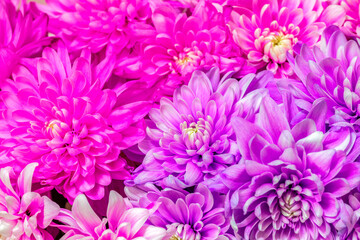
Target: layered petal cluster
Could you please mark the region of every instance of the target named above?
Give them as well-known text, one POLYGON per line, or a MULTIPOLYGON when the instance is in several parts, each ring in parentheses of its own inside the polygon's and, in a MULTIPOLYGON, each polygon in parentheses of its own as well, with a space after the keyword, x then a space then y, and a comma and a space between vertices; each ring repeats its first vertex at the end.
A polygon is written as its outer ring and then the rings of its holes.
POLYGON ((138 188, 130 187, 126 187, 125 191, 131 202, 134 202, 134 205, 144 208, 152 208, 154 204, 159 204, 157 210, 149 218, 149 222, 155 226, 167 229, 167 236, 163 239, 179 240, 177 239, 195 240, 200 239, 205 240, 224 239, 222 240, 232 239, 230 235, 225 234, 230 226, 229 219, 225 217, 225 208, 224 210, 225 195, 220 195, 215 193, 211 193, 208 188, 201 184, 196 187, 193 193, 175 190, 168 188, 160 191, 153 187, 149 187, 145 191, 138 188))
POLYGON ((267 83, 274 76, 269 72, 263 72, 257 75, 249 74, 240 81, 225 75, 221 80, 218 68, 214 68, 206 74, 201 71, 195 71, 188 85, 175 90, 173 101, 163 97, 160 102, 160 108, 153 108, 149 114, 151 120, 148 124, 147 132, 148 138, 139 144, 140 148, 146 155, 142 165, 136 169, 133 184, 143 184, 147 182, 153 182, 163 187, 168 186, 176 188, 185 188, 206 181, 211 184, 212 179, 225 168, 238 162, 240 156, 236 145, 235 136, 230 121, 232 117, 251 112, 250 108, 256 108, 262 95, 265 95, 266 89, 255 89, 267 83))
POLYGON ((329 24, 333 24, 339 26, 344 33, 349 36, 358 37, 360 36, 360 23, 359 0, 334 0, 332 1, 328 1, 324 3, 325 7, 322 18, 328 22, 329 24))
POLYGON ((20 10, 18 7, 18 1, 8 0, 0 1, 0 24, 1 28, 0 39, 0 82, 2 82, 11 75, 13 69, 22 58, 32 56, 40 51, 42 45, 48 43, 51 39, 45 39, 47 32, 47 16, 44 14, 36 15, 32 13, 33 5, 28 5, 25 1, 21 1, 20 10))
POLYGON ((1 168, 0 173, 0 235, 1 239, 14 239, 25 240, 46 239, 50 240, 54 238, 45 230, 50 224, 54 218, 58 215, 60 208, 57 204, 53 202, 46 196, 42 196, 38 193, 31 190, 33 173, 38 163, 31 163, 24 168, 19 175, 15 174, 12 168, 10 167, 1 168))
POLYGON ((340 4, 343 8, 345 13, 345 17, 342 30, 347 34, 353 36, 359 37, 360 35, 360 4, 359 0, 342 0, 340 4))
POLYGON ((222 176, 224 183, 233 191, 230 201, 234 222, 233 228, 239 238, 252 239, 335 239, 337 235, 336 222, 340 221, 342 202, 341 198, 359 185, 360 181, 360 163, 348 161, 344 152, 333 146, 329 148, 327 144, 327 135, 317 129, 324 123, 316 118, 308 118, 298 123, 291 130, 284 115, 274 101, 267 97, 262 100, 257 120, 254 124, 241 118, 234 118, 233 122, 243 162, 230 167, 223 172, 222 176))
POLYGON ((308 102, 312 102, 317 99, 324 98, 328 101, 331 112, 329 115, 337 114, 347 121, 355 123, 360 112, 360 97, 359 80, 360 62, 359 58, 360 54, 360 50, 358 42, 354 40, 348 40, 344 34, 338 27, 332 26, 324 30, 320 48, 315 47, 311 50, 308 45, 302 45, 298 47, 296 51, 298 55, 294 57, 289 56, 289 61, 299 79, 302 81, 302 84, 292 84, 292 89, 297 89, 294 93, 297 97, 308 102))
POLYGON ((343 228, 341 228, 340 233, 341 239, 359 239, 360 237, 360 220, 359 222, 360 216, 359 214, 360 210, 360 194, 358 191, 354 191, 345 198, 346 203, 343 208, 342 215, 343 228))
POLYGON ((63 208, 55 219, 65 224, 63 225, 55 225, 65 232, 65 234, 60 240, 75 240, 79 239, 88 240, 111 240, 116 239, 125 240, 162 240, 166 233, 165 229, 146 224, 146 222, 149 218, 154 210, 150 210, 143 208, 133 208, 130 203, 115 191, 111 191, 110 194, 106 217, 101 219, 92 209, 85 195, 81 194, 75 200, 71 212, 63 208))
POLYGON ((320 36, 321 32, 325 27, 325 23, 319 20, 319 18, 322 11, 321 0, 303 0, 288 1, 284 0, 256 0, 252 1, 232 1, 233 10, 231 14, 231 20, 229 23, 235 43, 240 47, 247 56, 249 62, 258 68, 265 68, 280 76, 285 76, 292 75, 293 71, 287 61, 286 53, 292 54, 294 45, 298 42, 302 42, 312 46, 317 42, 320 36))
POLYGON ((188 78, 194 70, 209 70, 213 67, 218 67, 221 73, 231 71, 239 72, 255 71, 244 67, 244 59, 240 57, 240 53, 238 47, 233 43, 225 23, 221 7, 217 8, 207 1, 199 1, 189 17, 186 13, 178 13, 177 9, 168 5, 156 7, 152 16, 152 20, 157 34, 153 42, 144 48, 144 68, 147 73, 161 79, 161 84, 160 88, 172 88, 172 91, 181 84, 188 81, 188 78))
MULTIPOLYGON (((127 179, 129 175, 126 162, 123 158, 119 157, 121 150, 130 147, 143 139, 145 134, 144 130, 143 117, 149 110, 145 101, 132 102, 128 99, 124 100, 113 91, 101 87, 107 76, 108 71, 106 62, 96 66, 91 65, 89 56, 86 52, 71 64, 66 48, 59 43, 56 51, 52 48, 46 48, 41 58, 36 59, 34 64, 20 65, 13 75, 14 80, 9 80, 1 86, 1 98, 3 102, 1 109, 2 140, 2 147, 6 149, 7 154, 12 160, 17 172, 29 162, 38 162, 39 166, 36 177, 43 184, 54 186, 71 202, 80 193, 84 193, 92 199, 101 199, 104 195, 104 186, 109 185, 112 179, 127 179)), ((125 89, 123 93, 128 94, 125 89)))
POLYGON ((147 37, 153 33, 152 28, 148 23, 151 16, 151 11, 148 0, 128 0, 124 1, 118 0, 102 0, 98 1, 82 0, 65 0, 61 1, 53 0, 46 0, 46 5, 38 4, 38 7, 50 16, 49 27, 49 31, 62 39, 66 44, 71 52, 75 52, 88 47, 94 53, 99 52, 108 45, 112 45, 118 52, 125 48, 132 48, 135 42, 147 37))

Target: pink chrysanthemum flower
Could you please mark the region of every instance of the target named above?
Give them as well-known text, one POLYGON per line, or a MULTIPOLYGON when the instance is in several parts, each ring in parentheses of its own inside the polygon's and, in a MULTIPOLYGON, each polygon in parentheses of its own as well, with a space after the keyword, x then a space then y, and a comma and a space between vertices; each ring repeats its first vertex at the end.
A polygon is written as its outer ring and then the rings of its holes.
POLYGON ((16 175, 11 167, 5 167, 0 170, 0 239, 13 240, 11 239, 24 240, 35 240, 44 239, 49 240, 54 238, 45 230, 60 211, 60 209, 58 205, 45 196, 41 196, 39 193, 31 191, 33 172, 38 163, 31 163, 24 168, 18 177, 17 182, 13 180, 16 175))
POLYGON ((42 44, 49 42, 49 38, 45 39, 47 23, 47 17, 43 14, 35 17, 30 11, 33 6, 26 4, 26 1, 22 1, 21 9, 17 9, 18 6, 14 5, 14 1, 8 0, 2 0, 0 3, 0 67, 0 82, 2 82, 11 75, 12 70, 21 59, 25 57, 28 57, 38 52, 42 44))
POLYGON ((188 78, 194 70, 208 70, 215 66, 219 68, 221 73, 229 71, 241 72, 252 71, 244 67, 245 60, 240 57, 239 49, 233 42, 223 19, 222 8, 218 9, 211 4, 202 2, 195 7, 190 17, 183 13, 179 13, 175 8, 163 5, 154 10, 152 18, 157 34, 153 42, 144 48, 144 69, 150 75, 156 76, 158 81, 162 82, 160 88, 169 88, 173 90, 183 83, 189 80, 188 78))
POLYGON ((292 53, 292 49, 295 43, 299 42, 303 42, 313 46, 318 40, 322 31, 325 27, 325 23, 318 21, 322 9, 320 0, 312 1, 303 1, 297 0, 293 1, 273 0, 259 0, 257 1, 235 1, 236 3, 231 14, 232 19, 229 23, 233 36, 234 40, 244 52, 247 56, 249 62, 258 68, 266 67, 266 68, 279 76, 284 75, 291 75, 293 72, 290 66, 287 62, 286 53, 292 53))
POLYGON ((131 48, 135 40, 141 40, 141 38, 153 33, 152 27, 148 24, 151 14, 151 10, 147 0, 101 0, 97 1, 85 0, 65 0, 61 1, 55 0, 47 0, 45 5, 38 5, 40 9, 48 14, 50 18, 49 27, 50 32, 63 39, 68 47, 70 52, 81 50, 88 47, 93 52, 99 52, 107 45, 111 44, 120 52, 123 48, 131 48))
POLYGON ((143 119, 148 110, 147 101, 128 102, 133 99, 122 99, 122 94, 128 95, 126 87, 117 93, 109 89, 102 90, 101 86, 105 82, 108 64, 102 63, 96 66, 91 66, 88 52, 71 64, 67 51, 60 43, 57 52, 51 48, 45 48, 42 58, 37 59, 35 66, 19 66, 13 75, 14 81, 8 80, 1 88, 1 98, 3 102, 1 119, 2 129, 2 147, 6 148, 9 157, 16 159, 13 164, 20 168, 27 162, 39 162, 39 168, 36 177, 42 180, 42 183, 54 186, 71 202, 80 193, 85 193, 90 199, 101 199, 104 194, 104 186, 109 185, 112 179, 125 179, 129 177, 126 161, 119 156, 121 150, 130 147, 144 138, 143 119))
POLYGON ((75 199, 71 212, 63 208, 56 219, 65 224, 66 225, 58 225, 59 228, 66 233, 60 240, 75 240, 79 239, 88 240, 111 240, 115 239, 124 240, 162 240, 166 233, 165 229, 146 224, 146 222, 154 210, 150 210, 143 208, 133 208, 128 200, 122 197, 114 191, 111 191, 106 215, 106 218, 100 219, 93 210, 85 196, 82 194, 75 199))

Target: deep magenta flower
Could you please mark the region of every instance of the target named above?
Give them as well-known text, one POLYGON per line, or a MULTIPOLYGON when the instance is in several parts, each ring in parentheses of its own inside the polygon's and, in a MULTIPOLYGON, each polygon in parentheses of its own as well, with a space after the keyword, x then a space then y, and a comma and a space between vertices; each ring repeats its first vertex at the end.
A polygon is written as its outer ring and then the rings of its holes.
POLYGON ((336 114, 342 118, 355 124, 360 112, 360 93, 358 76, 360 67, 360 48, 358 43, 354 40, 347 40, 346 36, 342 33, 338 27, 332 26, 324 31, 320 46, 320 48, 316 47, 311 50, 306 44, 299 46, 296 51, 297 53, 296 57, 289 56, 289 61, 299 79, 302 81, 302 84, 291 84, 296 96, 308 102, 312 102, 317 99, 326 98, 329 106, 330 115, 336 114))
POLYGON ((63 208, 55 219, 65 224, 63 225, 54 225, 66 233, 60 240, 75 240, 79 239, 90 240, 111 240, 115 239, 126 240, 162 240, 166 233, 165 229, 146 224, 146 222, 154 210, 150 210, 143 208, 133 208, 130 203, 115 191, 111 191, 110 193, 106 216, 101 219, 92 209, 85 195, 81 194, 75 200, 71 212, 63 208))
POLYGON ((13 75, 14 81, 10 80, 1 86, 2 112, 1 120, 2 130, 2 145, 9 158, 13 159, 12 165, 17 166, 17 172, 28 162, 39 162, 39 167, 36 177, 44 184, 54 186, 71 202, 80 193, 85 193, 90 199, 101 199, 104 194, 104 186, 109 185, 112 179, 127 179, 129 175, 126 160, 119 156, 120 151, 134 145, 145 137, 143 118, 147 113, 149 109, 148 103, 143 101, 134 101, 134 99, 122 99, 123 94, 128 95, 126 85, 116 93, 111 90, 101 88, 108 76, 110 64, 90 65, 89 53, 85 52, 71 64, 66 48, 59 43, 56 51, 51 48, 46 48, 43 52, 43 56, 35 61, 35 65, 19 66, 13 75))
POLYGON ((54 218, 58 215, 60 208, 57 204, 53 202, 46 196, 42 196, 38 193, 31 190, 33 173, 38 163, 31 163, 24 168, 19 175, 16 175, 11 167, 0 168, 0 239, 36 240, 41 239, 53 239, 53 237, 44 229, 48 227, 54 218), (15 177, 19 177, 16 180, 15 177))
POLYGON ((135 42, 154 34, 152 28, 148 23, 151 16, 151 9, 147 0, 128 0, 124 1, 118 0, 103 0, 99 1, 81 0, 65 0, 61 1, 53 0, 46 0, 46 4, 37 4, 40 9, 49 15, 49 31, 62 39, 66 44, 70 52, 78 51, 88 47, 94 53, 98 52, 108 45, 112 45, 115 49, 118 52, 125 48, 132 48, 135 42))
POLYGON ((293 1, 277 0, 256 0, 254 1, 231 1, 233 8, 231 15, 232 20, 229 23, 234 40, 247 56, 249 62, 258 68, 264 67, 279 76, 285 75, 292 75, 293 71, 287 61, 286 52, 293 53, 293 46, 298 42, 306 42, 309 46, 313 46, 319 39, 321 33, 325 26, 324 22, 319 21, 319 17, 322 11, 321 0, 309 1, 303 1, 297 0, 293 1))
POLYGON ((152 121, 148 121, 147 135, 149 137, 138 145, 146 155, 142 165, 135 170, 133 184, 143 184, 147 182, 152 182, 163 186, 169 186, 177 188, 185 188, 206 181, 211 185, 212 179, 228 166, 232 165, 238 162, 240 156, 236 146, 235 136, 230 123, 231 117, 240 115, 244 112, 253 112, 249 109, 255 108, 266 91, 265 89, 256 89, 266 85, 268 81, 272 79, 272 74, 268 72, 263 72, 257 75, 249 74, 240 81, 225 75, 221 80, 218 68, 214 68, 206 74, 201 71, 195 71, 188 85, 183 86, 175 91, 173 101, 166 98, 161 99, 159 109, 153 108, 148 115, 152 121))
POLYGON ((220 239, 225 240, 231 239, 229 235, 225 234, 230 226, 229 219, 225 217, 225 211, 224 207, 225 199, 225 195, 220 195, 215 193, 211 193, 208 188, 200 184, 196 188, 192 194, 184 191, 167 188, 161 191, 158 190, 154 187, 150 188, 149 186, 143 190, 139 188, 131 187, 126 187, 125 191, 131 202, 136 206, 143 208, 152 208, 154 204, 160 205, 155 212, 149 218, 149 222, 155 226, 167 229, 167 233, 164 239, 179 240, 177 239, 195 240, 199 239, 208 240, 220 239))
POLYGON ((148 74, 157 76, 164 86, 172 86, 173 90, 180 85, 188 80, 194 70, 209 70, 213 67, 218 67, 221 73, 232 71, 238 72, 238 74, 251 72, 255 71, 244 66, 245 62, 240 55, 239 49, 233 42, 227 27, 225 23, 221 8, 219 10, 213 5, 206 1, 199 1, 190 16, 184 13, 179 13, 174 7, 161 5, 155 9, 152 18, 157 34, 153 41, 144 48, 143 67, 148 74))
POLYGON ((11 75, 13 69, 22 58, 31 56, 41 51, 41 46, 50 42, 49 38, 45 39, 47 32, 47 18, 45 14, 37 15, 33 14, 31 10, 34 6, 26 3, 26 1, 21 1, 20 9, 16 2, 18 1, 6 0, 0 1, 0 24, 1 28, 0 39, 0 83, 2 82, 11 75))
POLYGON ((237 136, 238 145, 243 158, 239 164, 232 166, 225 170, 222 176, 224 182, 233 192, 230 202, 234 221, 233 228, 237 235, 247 239, 335 239, 337 233, 334 222, 339 221, 341 209, 342 197, 360 184, 360 163, 348 161, 344 152, 326 144, 326 137, 323 132, 318 130, 324 124, 320 117, 323 113, 316 116, 312 115, 314 119, 308 118, 300 122, 290 129, 288 122, 280 109, 272 99, 265 97, 262 101, 257 119, 255 123, 237 117, 233 118, 233 126, 237 136))

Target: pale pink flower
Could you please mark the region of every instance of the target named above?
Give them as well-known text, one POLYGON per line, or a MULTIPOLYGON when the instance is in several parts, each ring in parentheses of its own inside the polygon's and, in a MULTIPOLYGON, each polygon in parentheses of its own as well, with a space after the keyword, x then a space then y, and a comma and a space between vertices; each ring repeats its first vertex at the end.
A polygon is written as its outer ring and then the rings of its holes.
POLYGON ((66 225, 55 225, 66 233, 60 240, 75 240, 80 239, 93 240, 111 240, 115 239, 122 240, 162 240, 166 233, 166 230, 162 228, 156 227, 146 224, 146 222, 154 210, 150 210, 143 208, 133 208, 128 200, 123 198, 116 191, 111 191, 110 194, 106 217, 102 219, 95 214, 84 194, 80 194, 75 200, 71 212, 63 208, 56 219, 65 224, 66 225))
POLYGON ((0 169, 0 239, 13 240, 28 240, 53 239, 53 237, 45 230, 56 216, 57 216, 60 210, 59 206, 47 197, 31 191, 33 172, 38 163, 31 163, 24 168, 18 176, 17 182, 14 178, 16 175, 11 167, 7 167, 0 169))
POLYGON ((247 56, 249 62, 258 68, 266 68, 279 76, 290 75, 294 73, 287 61, 286 52, 293 53, 293 46, 298 42, 306 42, 309 46, 313 46, 319 39, 321 33, 325 26, 324 22, 319 21, 319 17, 322 11, 321 1, 317 0, 313 1, 309 0, 300 1, 300 0, 289 1, 285 0, 258 0, 256 1, 230 1, 231 6, 233 6, 233 10, 231 14, 231 20, 229 23, 234 40, 247 56))

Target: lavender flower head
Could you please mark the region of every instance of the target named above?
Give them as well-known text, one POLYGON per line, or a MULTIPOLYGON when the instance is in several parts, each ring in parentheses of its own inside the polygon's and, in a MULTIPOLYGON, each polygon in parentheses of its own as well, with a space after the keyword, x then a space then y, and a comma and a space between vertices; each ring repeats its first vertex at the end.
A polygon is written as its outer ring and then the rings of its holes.
POLYGON ((256 106, 261 96, 267 90, 263 89, 253 90, 258 87, 265 84, 273 76, 268 72, 264 72, 257 75, 251 74, 243 78, 240 82, 225 75, 221 80, 218 68, 214 68, 206 74, 200 71, 195 71, 188 85, 177 89, 174 94, 173 102, 166 98, 161 99, 159 109, 154 108, 150 111, 147 132, 148 138, 139 144, 140 148, 146 155, 142 165, 135 170, 133 184, 143 184, 147 182, 153 182, 163 187, 168 186, 179 188, 186 188, 211 179, 227 167, 237 163, 240 156, 236 144, 234 133, 230 123, 231 117, 239 115, 256 106))
POLYGON ((230 226, 229 219, 225 217, 225 208, 224 210, 225 195, 221 195, 211 192, 206 186, 199 184, 192 194, 184 191, 167 188, 161 191, 152 186, 147 186, 142 189, 134 187, 126 187, 125 192, 133 204, 139 207, 146 208, 150 208, 155 204, 159 204, 158 209, 149 218, 149 222, 155 226, 167 229, 167 234, 164 239, 178 240, 179 239, 194 240, 201 239, 205 240, 224 239, 222 240, 232 239, 229 234, 225 234, 230 226))
POLYGON ((325 124, 317 118, 308 118, 296 124, 291 130, 284 115, 274 101, 265 96, 262 103, 256 123, 252 123, 241 118, 233 118, 233 124, 237 137, 239 147, 243 158, 240 164, 227 168, 222 175, 223 180, 232 192, 229 204, 232 210, 233 218, 233 228, 238 237, 242 236, 246 239, 334 239, 337 235, 336 222, 340 220, 342 197, 360 184, 360 163, 348 161, 344 152, 335 148, 329 148, 326 143, 326 135, 316 127, 325 124))
POLYGON ((0 169, 0 239, 18 239, 23 240, 48 239, 50 240, 54 238, 44 229, 49 226, 52 221, 58 214, 60 210, 59 206, 47 197, 43 196, 36 192, 32 192, 32 179, 37 163, 32 163, 27 165, 18 176, 17 181, 13 178, 16 176, 11 166, 0 169))
POLYGON ((304 44, 296 48, 297 55, 294 57, 288 55, 289 61, 296 74, 303 84, 291 84, 294 90, 294 94, 304 102, 304 100, 311 103, 317 99, 326 98, 329 106, 330 116, 336 114, 347 121, 355 124, 360 112, 360 97, 359 80, 358 76, 360 73, 360 48, 358 43, 354 40, 348 40, 338 27, 332 26, 324 30, 322 39, 320 43, 320 48, 315 46, 311 51, 308 45, 304 44))

